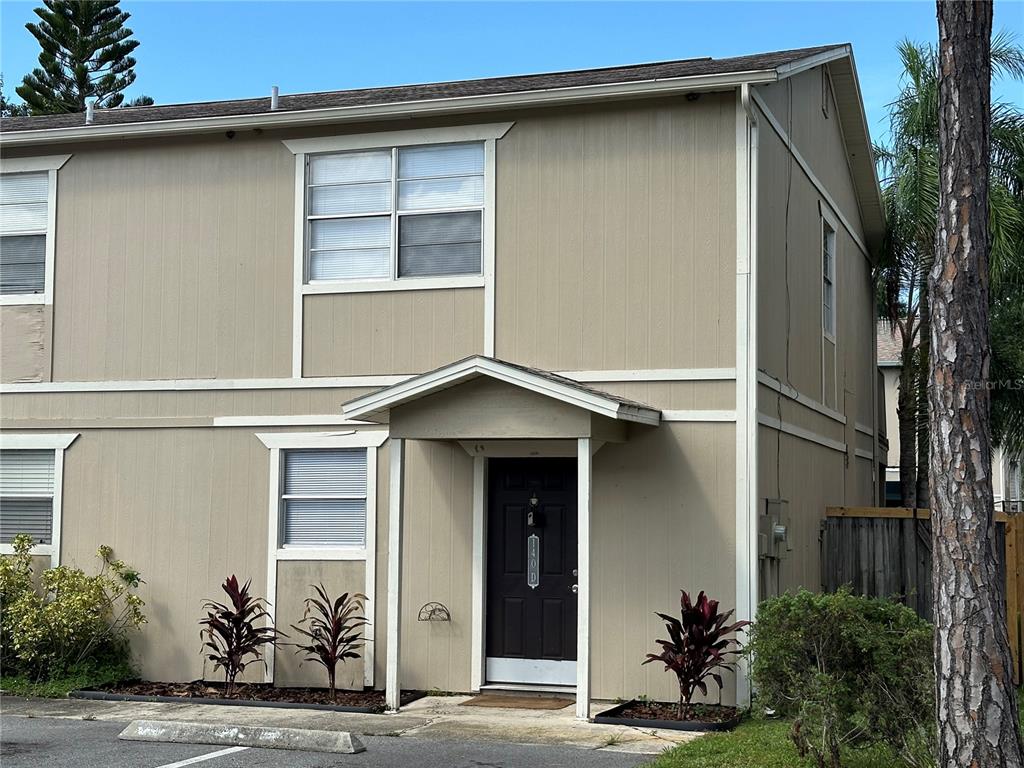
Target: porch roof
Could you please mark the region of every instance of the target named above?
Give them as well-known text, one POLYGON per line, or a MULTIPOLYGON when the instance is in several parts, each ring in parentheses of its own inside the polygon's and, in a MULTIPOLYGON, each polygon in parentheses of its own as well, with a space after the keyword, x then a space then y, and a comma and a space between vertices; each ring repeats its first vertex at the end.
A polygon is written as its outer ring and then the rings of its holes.
POLYGON ((466 358, 350 401, 343 405, 343 413, 346 418, 373 421, 384 421, 391 409, 478 378, 490 378, 551 398, 612 419, 650 425, 660 424, 661 413, 658 409, 586 386, 578 382, 550 372, 532 368, 489 357, 476 355, 466 358))

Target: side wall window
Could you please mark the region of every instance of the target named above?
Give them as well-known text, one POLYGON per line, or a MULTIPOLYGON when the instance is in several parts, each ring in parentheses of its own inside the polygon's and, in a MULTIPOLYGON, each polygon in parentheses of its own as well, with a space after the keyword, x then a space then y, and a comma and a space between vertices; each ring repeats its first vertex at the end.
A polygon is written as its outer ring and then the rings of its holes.
POLYGON ((836 317, 835 300, 835 275, 836 235, 834 227, 826 219, 822 217, 822 321, 823 333, 831 339, 835 336, 836 317))

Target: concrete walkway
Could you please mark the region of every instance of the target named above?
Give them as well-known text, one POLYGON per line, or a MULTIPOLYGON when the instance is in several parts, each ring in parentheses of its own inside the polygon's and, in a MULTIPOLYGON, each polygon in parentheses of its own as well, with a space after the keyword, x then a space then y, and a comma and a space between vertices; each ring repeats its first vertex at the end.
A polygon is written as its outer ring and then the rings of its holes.
POLYGON ((5 716, 64 718, 124 722, 141 719, 285 727, 334 731, 345 730, 360 735, 406 737, 422 739, 568 746, 585 749, 644 754, 656 754, 673 745, 699 737, 694 733, 593 724, 576 720, 572 704, 561 710, 538 710, 468 707, 459 706, 468 696, 426 697, 406 706, 397 714, 376 715, 308 710, 180 703, 117 702, 66 699, 32 699, 4 696, 0 700, 0 709, 5 716))

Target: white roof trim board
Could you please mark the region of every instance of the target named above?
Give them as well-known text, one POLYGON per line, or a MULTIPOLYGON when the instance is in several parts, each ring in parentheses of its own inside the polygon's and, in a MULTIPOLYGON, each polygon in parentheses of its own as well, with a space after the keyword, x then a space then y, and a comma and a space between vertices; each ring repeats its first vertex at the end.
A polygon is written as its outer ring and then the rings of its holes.
POLYGON ((342 406, 345 418, 371 420, 393 408, 480 377, 489 377, 566 403, 612 419, 651 425, 659 425, 662 413, 656 409, 586 387, 578 383, 547 372, 527 368, 485 356, 472 356, 351 401, 342 406))

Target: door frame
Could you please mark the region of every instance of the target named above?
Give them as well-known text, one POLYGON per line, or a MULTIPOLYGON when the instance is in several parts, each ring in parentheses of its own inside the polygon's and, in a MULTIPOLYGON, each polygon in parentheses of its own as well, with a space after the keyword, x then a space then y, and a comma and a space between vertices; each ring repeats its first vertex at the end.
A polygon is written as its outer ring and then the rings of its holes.
POLYGON ((472 588, 471 647, 471 690, 477 693, 486 682, 486 582, 488 458, 508 457, 539 458, 575 456, 577 460, 577 561, 578 579, 576 687, 576 717, 588 720, 590 711, 590 621, 591 499, 592 455, 604 444, 587 437, 560 440, 506 440, 463 441, 462 446, 473 458, 472 588))

